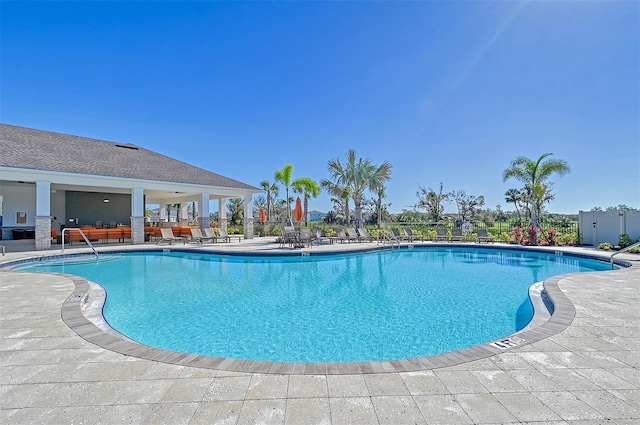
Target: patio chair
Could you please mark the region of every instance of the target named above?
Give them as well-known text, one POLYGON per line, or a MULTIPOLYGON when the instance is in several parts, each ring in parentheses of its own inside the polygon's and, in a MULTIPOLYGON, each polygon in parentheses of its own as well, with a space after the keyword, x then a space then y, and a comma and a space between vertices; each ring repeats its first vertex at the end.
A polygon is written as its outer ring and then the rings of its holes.
POLYGON ((330 245, 333 241, 330 237, 323 236, 322 232, 320 228, 315 228, 312 232, 312 234, 316 235, 313 237, 313 242, 317 243, 319 245, 323 244, 324 241, 329 241, 330 245))
POLYGON ((363 227, 357 229, 358 235, 359 235, 361 240, 366 240, 370 242, 374 242, 374 238, 370 235, 365 227, 363 227))
POLYGON ((110 221, 109 226, 109 228, 117 228, 117 222, 115 221, 110 221))
POLYGON ((406 234, 403 229, 397 228, 391 228, 390 230, 392 235, 395 239, 399 241, 408 240, 408 238, 406 234))
POLYGON ((163 228, 161 230, 160 228, 161 234, 161 239, 157 242, 157 246, 158 245, 163 242, 167 242, 171 245, 173 241, 180 241, 184 244, 186 243, 185 238, 179 236, 175 236, 170 228, 163 228))
POLYGON ((494 242, 494 238, 492 236, 488 235, 487 229, 478 229, 477 234, 476 242, 481 243, 481 242, 485 242, 489 243, 489 242, 493 243, 494 242))
POLYGON ((218 237, 214 231, 214 229, 210 227, 205 227, 203 230, 204 239, 207 239, 211 241, 212 242, 216 242, 218 237))
POLYGON ((347 228, 346 231, 347 240, 350 242, 352 241, 361 242, 361 238, 357 232, 355 228, 347 228))
POLYGON ((404 229, 407 236, 407 239, 411 242, 415 241, 413 240, 418 240, 423 241, 423 239, 422 235, 414 233, 412 229, 409 227, 405 229, 404 229))
POLYGON ((303 248, 301 247, 307 246, 311 248, 314 238, 310 228, 306 227, 302 227, 300 230, 299 234, 299 238, 294 245, 294 247, 298 247, 303 248))
POLYGON ((231 238, 227 232, 226 229, 218 228, 216 228, 215 231, 217 233, 217 237, 219 240, 220 238, 222 242, 231 242, 231 238))
POLYGON ((186 241, 189 242, 196 242, 202 244, 203 242, 208 240, 212 242, 213 238, 203 235, 201 229, 196 228, 192 228, 190 231, 191 233, 191 237, 186 241))
POLYGON ((437 233, 435 241, 437 242, 442 241, 447 241, 449 240, 447 232, 448 231, 444 228, 438 228, 436 229, 437 233))
POLYGON ((102 229, 103 227, 103 222, 99 220, 98 219, 95 223, 94 227, 97 229, 102 229))
POLYGON ((380 238, 382 241, 382 243, 398 244, 399 246, 400 242, 400 239, 395 235, 394 235, 392 231, 385 231, 381 230, 380 233, 380 238))
POLYGON ((452 229, 452 234, 450 240, 450 242, 459 241, 459 242, 463 242, 465 241, 465 237, 462 232, 462 228, 456 227, 452 229))
POLYGON ((336 235, 333 240, 337 240, 341 242, 342 244, 343 242, 349 240, 343 229, 337 229, 336 231, 336 235))

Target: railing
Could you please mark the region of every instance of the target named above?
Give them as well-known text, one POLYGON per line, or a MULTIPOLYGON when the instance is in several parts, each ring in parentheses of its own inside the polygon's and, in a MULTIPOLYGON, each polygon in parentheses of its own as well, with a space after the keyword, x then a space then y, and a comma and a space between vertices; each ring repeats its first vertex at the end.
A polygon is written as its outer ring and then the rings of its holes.
POLYGON ((0 246, 2 252, 2 256, 5 256, 6 254, 5 248, 4 246, 0 246))
POLYGON ((64 228, 62 231, 61 239, 62 247, 62 253, 64 253, 65 243, 65 231, 70 230, 74 230, 79 232, 80 233, 87 244, 92 250, 96 256, 97 259, 98 257, 98 253, 95 249, 94 247, 84 233, 80 228, 64 228))
POLYGON ((635 247, 640 246, 640 242, 637 242, 620 250, 612 254, 610 258, 610 262, 612 270, 614 269, 614 262, 613 258, 614 256, 625 252, 635 247))

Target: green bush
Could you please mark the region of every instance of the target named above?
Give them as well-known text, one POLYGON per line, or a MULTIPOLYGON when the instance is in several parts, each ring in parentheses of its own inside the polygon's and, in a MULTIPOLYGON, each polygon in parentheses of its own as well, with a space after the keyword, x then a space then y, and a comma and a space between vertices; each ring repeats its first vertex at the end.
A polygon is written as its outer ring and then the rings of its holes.
POLYGON ((611 250, 613 247, 613 245, 607 242, 606 242, 599 244, 598 249, 599 249, 607 251, 611 250))
POLYGON ((437 236, 437 231, 432 229, 426 229, 422 231, 422 235, 425 241, 426 240, 435 240, 437 236))
POLYGON ((619 240, 618 244, 621 248, 625 248, 635 243, 630 237, 628 234, 620 234, 619 236, 619 240))
POLYGON ((560 245, 567 245, 571 246, 576 245, 578 244, 577 237, 576 235, 570 234, 558 234, 557 237, 557 244, 560 245))

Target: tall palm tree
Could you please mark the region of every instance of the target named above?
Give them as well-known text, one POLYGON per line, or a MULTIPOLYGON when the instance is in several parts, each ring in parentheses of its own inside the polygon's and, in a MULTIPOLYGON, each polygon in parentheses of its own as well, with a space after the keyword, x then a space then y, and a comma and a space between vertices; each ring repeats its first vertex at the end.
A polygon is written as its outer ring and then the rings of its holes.
MULTIPOLYGON (((554 174, 563 175, 570 173, 570 168, 567 162, 563 160, 559 160, 545 159, 552 155, 552 153, 544 153, 535 161, 522 156, 513 160, 510 167, 504 170, 503 175, 503 182, 512 177, 525 184, 525 189, 530 197, 531 205, 532 226, 537 228, 542 210, 542 205, 550 200, 549 185, 545 184, 549 177, 554 174)), ((536 237, 532 243, 537 244, 536 237)))
POLYGON ((376 188, 375 193, 377 197, 375 202, 376 214, 376 222, 379 227, 382 222, 382 200, 387 197, 386 191, 386 187, 383 185, 381 185, 376 188))
POLYGON ((392 165, 385 160, 372 174, 369 180, 369 186, 370 190, 377 194, 377 199, 376 207, 377 211, 377 225, 380 226, 382 219, 382 199, 386 197, 386 189, 385 184, 390 178, 392 165))
POLYGON ((520 190, 513 188, 514 189, 510 189, 505 192, 505 201, 508 203, 513 203, 517 213, 518 219, 518 223, 522 224, 521 223, 521 216, 519 208, 519 203, 521 200, 521 194, 520 190))
POLYGON ((350 216, 349 201, 351 197, 350 191, 348 187, 340 185, 328 179, 324 179, 320 182, 323 189, 333 196, 332 201, 339 201, 344 208, 345 225, 349 227, 350 221, 350 216))
POLYGON ((362 204, 364 200, 364 191, 372 188, 372 182, 386 181, 390 175, 391 165, 386 161, 379 167, 374 166, 370 159, 356 158, 356 154, 354 150, 349 150, 347 154, 347 158, 344 165, 337 159, 329 160, 328 167, 330 172, 335 183, 348 188, 355 207, 356 217, 356 225, 361 228, 363 224, 362 215, 362 204))
POLYGON ((275 176, 275 181, 282 183, 285 187, 286 191, 287 213, 287 217, 290 224, 291 222, 291 207, 289 195, 289 189, 292 183, 293 165, 289 164, 286 164, 283 169, 276 171, 275 176))
POLYGON ((295 179, 292 185, 294 192, 303 194, 304 200, 304 207, 303 205, 305 221, 305 226, 308 226, 308 202, 311 197, 316 198, 320 193, 320 188, 317 183, 313 180, 306 177, 295 179))
POLYGON ((265 181, 260 182, 260 187, 265 191, 266 197, 267 222, 271 220, 272 203, 273 197, 278 197, 279 189, 276 183, 271 183, 265 180, 265 181))

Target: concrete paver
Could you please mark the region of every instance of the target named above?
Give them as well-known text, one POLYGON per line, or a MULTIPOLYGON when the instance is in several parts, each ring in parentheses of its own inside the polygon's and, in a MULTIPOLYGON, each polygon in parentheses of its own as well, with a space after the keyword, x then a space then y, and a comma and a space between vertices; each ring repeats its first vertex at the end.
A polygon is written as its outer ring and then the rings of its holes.
MULTIPOLYGON (((461 424, 486 423, 601 423, 634 424, 640 422, 640 262, 637 256, 619 255, 634 264, 632 268, 614 272, 588 273, 559 278, 557 285, 576 313, 568 326, 532 344, 512 348, 485 358, 429 370, 399 372, 383 363, 370 365, 387 372, 362 374, 364 365, 347 374, 263 374, 201 368, 178 364, 168 364, 118 353, 83 340, 60 319, 62 304, 76 288, 68 277, 0 270, 0 422, 16 424, 41 423, 224 424, 362 424, 441 423, 461 424)), ((226 250, 272 250, 273 244, 246 241, 225 245, 226 250)), ((42 256, 42 252, 10 252, 0 260, 42 256)))

